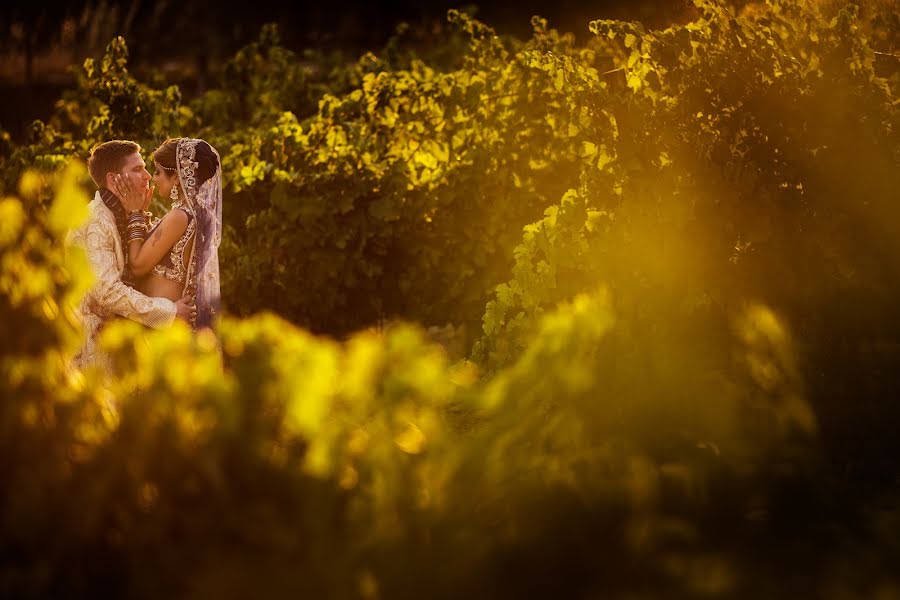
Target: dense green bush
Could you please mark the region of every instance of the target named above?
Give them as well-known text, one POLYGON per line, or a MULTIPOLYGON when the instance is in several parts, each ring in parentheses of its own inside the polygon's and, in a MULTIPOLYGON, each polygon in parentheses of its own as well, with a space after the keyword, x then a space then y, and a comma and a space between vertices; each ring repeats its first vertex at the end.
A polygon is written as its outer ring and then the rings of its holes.
MULTIPOLYGON (((846 9, 830 22, 812 8, 779 3, 769 12, 740 19, 722 7, 708 7, 704 18, 660 32, 645 32, 637 25, 598 21, 591 28, 603 43, 618 46, 618 70, 628 90, 613 89, 577 63, 537 56, 551 76, 564 77, 574 90, 570 120, 583 115, 585 107, 603 107, 582 121, 584 152, 580 184, 546 212, 545 219, 526 229, 511 282, 500 286, 484 320, 486 336, 480 352, 491 353, 491 339, 498 330, 514 332, 527 316, 600 281, 621 285, 625 294, 641 293, 649 303, 667 288, 693 308, 730 309, 750 296, 772 302, 798 319, 815 322, 812 301, 830 305, 833 291, 877 287, 892 294, 891 264, 896 264, 896 247, 889 239, 898 179, 898 110, 885 80, 874 75, 872 51, 860 36, 854 10, 846 9)), ((491 359, 502 364, 508 355, 500 352, 491 359)))
MULTIPOLYGON (((227 185, 224 290, 230 311, 243 316, 267 308, 313 330, 341 334, 386 318, 405 317, 431 324, 465 323, 473 336, 490 290, 506 278, 521 227, 536 220, 568 190, 587 186, 591 207, 614 215, 618 204, 650 206, 649 196, 699 191, 707 200, 684 214, 689 218, 724 196, 731 198, 716 214, 696 217, 701 229, 720 228, 722 246, 710 250, 715 260, 731 259, 735 243, 743 257, 759 252, 765 231, 739 210, 777 220, 769 206, 779 197, 815 198, 816 221, 827 229, 835 220, 823 219, 818 191, 802 180, 809 170, 837 179, 852 170, 863 183, 821 181, 831 198, 844 198, 840 185, 861 197, 885 196, 880 173, 892 165, 890 101, 877 97, 898 81, 895 14, 876 2, 866 6, 865 19, 820 13, 814 4, 787 4, 745 9, 743 18, 709 3, 706 16, 665 31, 646 33, 639 24, 597 22, 595 36, 581 47, 535 18, 533 37, 522 43, 497 38, 491 29, 461 13, 451 13, 451 28, 425 62, 398 51, 393 41, 380 57, 370 54, 345 67, 328 57, 295 54, 279 46, 277 31, 270 27, 226 64, 217 87, 190 101, 157 77, 144 84, 129 74, 124 40, 114 40, 102 60, 88 60, 47 126, 37 122, 30 145, 10 148, 0 163, 4 188, 13 190, 24 168, 57 168, 72 154, 84 156, 92 144, 111 137, 136 138, 148 151, 169 135, 202 135, 214 143, 223 155, 227 185), (756 197, 760 187, 775 190, 775 196, 756 197), (628 188, 630 182, 654 188, 645 192, 628 188), (860 119, 878 131, 855 127, 860 119)), ((821 232, 808 230, 804 238, 821 245, 821 232)))
MULTIPOLYGON (((629 90, 623 95, 580 73, 578 64, 548 62, 549 68, 565 68, 565 78, 583 93, 572 105, 573 117, 585 106, 604 106, 603 112, 584 125, 585 165, 580 184, 547 210, 545 218, 526 229, 510 282, 500 285, 484 316, 484 335, 474 354, 488 365, 504 365, 527 347, 536 316, 556 303, 601 282, 610 286, 618 309, 631 317, 621 332, 622 350, 655 362, 659 345, 675 338, 693 360, 709 360, 712 373, 729 354, 729 324, 748 302, 764 302, 789 322, 802 349, 803 370, 828 442, 830 458, 856 474, 871 468, 890 478, 892 459, 890 425, 900 414, 896 402, 897 383, 884 374, 896 370, 899 322, 890 307, 900 302, 897 191, 900 187, 900 113, 887 81, 874 72, 875 55, 863 36, 852 5, 830 20, 811 7, 785 3, 743 18, 712 5, 699 20, 660 32, 644 32, 639 26, 599 21, 591 29, 607 44, 619 45, 621 76, 629 90), (867 407, 849 416, 848 404, 867 407)), ((635 370, 635 385, 646 375, 635 370)))
POLYGON ((543 29, 521 49, 511 52, 485 26, 457 13, 450 14, 472 37, 460 68, 441 73, 421 61, 413 61, 407 69, 364 73, 360 87, 341 97, 324 95, 317 113, 301 124, 292 113, 285 113, 273 127, 252 133, 232 146, 226 161, 242 220, 238 219, 226 255, 236 272, 227 289, 239 311, 271 308, 314 329, 340 332, 387 317, 413 318, 428 323, 473 322, 482 311, 486 292, 507 273, 509 252, 522 225, 538 217, 542 209, 575 179, 577 148, 567 133, 561 136, 546 109, 562 102, 566 92, 546 85, 542 74, 522 62, 529 48, 571 48, 571 42, 543 29))

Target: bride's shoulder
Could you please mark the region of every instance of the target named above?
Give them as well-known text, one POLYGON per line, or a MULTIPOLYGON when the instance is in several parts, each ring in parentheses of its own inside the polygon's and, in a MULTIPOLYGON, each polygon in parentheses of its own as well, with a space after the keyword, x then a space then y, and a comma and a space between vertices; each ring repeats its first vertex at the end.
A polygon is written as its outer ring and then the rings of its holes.
POLYGON ((164 215, 164 217, 160 220, 160 224, 165 223, 167 227, 173 227, 183 231, 188 225, 190 217, 189 212, 181 208, 174 208, 164 215))

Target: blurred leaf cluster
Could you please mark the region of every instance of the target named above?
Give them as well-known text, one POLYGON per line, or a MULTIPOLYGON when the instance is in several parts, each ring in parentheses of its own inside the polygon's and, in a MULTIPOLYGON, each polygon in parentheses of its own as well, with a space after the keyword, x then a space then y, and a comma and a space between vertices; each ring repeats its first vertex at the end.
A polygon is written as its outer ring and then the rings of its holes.
POLYGON ((778 597, 814 591, 823 597, 868 597, 874 592, 896 593, 898 581, 887 567, 897 542, 895 492, 858 501, 862 511, 846 513, 849 490, 822 463, 818 435, 791 334, 783 320, 765 305, 750 305, 734 320, 729 357, 686 356, 682 338, 656 339, 652 357, 624 346, 621 331, 641 326, 603 286, 577 295, 539 317, 530 343, 518 358, 484 378, 472 362, 449 363, 442 348, 429 344, 417 326, 397 324, 384 333, 363 330, 341 343, 312 335, 271 314, 224 320, 216 333, 193 334, 181 325, 153 333, 128 320, 113 321, 103 331, 102 344, 113 358, 112 371, 74 371, 68 363, 79 342, 79 328, 70 311, 92 278, 79 253, 62 245, 65 226, 78 224, 79 174, 75 167, 55 181, 50 210, 26 216, 27 176, 22 197, 3 200, 0 245, 2 320, 16 327, 0 353, 4 501, 0 505, 0 588, 6 597, 291 597, 301 593, 340 598, 632 596, 778 597))

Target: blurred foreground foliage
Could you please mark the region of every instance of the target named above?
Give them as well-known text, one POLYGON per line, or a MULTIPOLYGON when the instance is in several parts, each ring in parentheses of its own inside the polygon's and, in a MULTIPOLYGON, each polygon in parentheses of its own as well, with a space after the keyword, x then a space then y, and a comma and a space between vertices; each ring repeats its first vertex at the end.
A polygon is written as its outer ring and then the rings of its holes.
POLYGON ((82 80, 28 146, 5 150, 0 167, 5 196, 0 205, 0 310, 5 333, 0 358, 2 476, 0 594, 9 597, 220 597, 455 598, 540 597, 891 598, 899 595, 900 521, 896 434, 900 337, 897 228, 900 163, 895 52, 900 28, 888 2, 835 8, 826 3, 780 2, 735 10, 705 1, 689 23, 649 32, 638 23, 594 21, 594 39, 581 48, 537 18, 526 42, 498 39, 485 24, 451 11, 456 28, 434 60, 415 59, 393 50, 323 74, 308 73, 269 28, 223 70, 222 87, 185 104, 177 88, 135 81, 128 73, 124 41, 115 40, 102 60, 85 64, 82 80), (80 336, 70 308, 91 281, 77 252, 64 257, 62 234, 84 214, 83 170, 61 167, 101 139, 130 136, 151 149, 162 136, 205 136, 222 152, 228 191, 222 261, 230 312, 214 337, 113 322, 104 333, 115 373, 71 371, 67 365, 80 336), (378 319, 397 316, 425 323, 483 323, 471 360, 454 363, 413 324, 347 334, 378 319), (340 343, 296 327, 342 335, 340 343))
POLYGON ((61 244, 66 225, 77 225, 87 199, 75 183, 84 175, 74 166, 51 182, 48 210, 29 212, 40 176, 27 175, 20 195, 0 202, 0 318, 11 327, 0 350, 0 482, 0 597, 283 598, 305 595, 334 598, 660 597, 891 597, 900 591, 893 565, 899 542, 897 489, 861 490, 823 462, 816 423, 791 333, 766 305, 747 305, 720 341, 723 358, 685 352, 683 338, 656 338, 653 348, 623 346, 622 337, 639 322, 618 310, 608 288, 580 293, 539 317, 527 348, 513 361, 484 378, 468 360, 450 364, 442 348, 428 343, 417 326, 397 324, 383 334, 365 330, 340 343, 308 333, 271 314, 222 321, 217 333, 192 334, 184 326, 153 332, 125 319, 108 325, 102 343, 114 360, 113 372, 72 370, 68 363, 80 340, 71 309, 92 279, 81 254, 61 244))

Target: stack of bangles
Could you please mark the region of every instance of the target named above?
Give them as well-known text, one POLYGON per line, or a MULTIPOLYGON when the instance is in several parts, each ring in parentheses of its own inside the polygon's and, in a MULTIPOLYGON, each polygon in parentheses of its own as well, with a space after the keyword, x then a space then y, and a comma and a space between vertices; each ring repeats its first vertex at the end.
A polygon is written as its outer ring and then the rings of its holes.
POLYGON ((144 241, 148 229, 149 221, 149 213, 145 212, 135 212, 130 214, 129 213, 126 231, 127 233, 127 241, 130 242, 139 240, 144 241))

